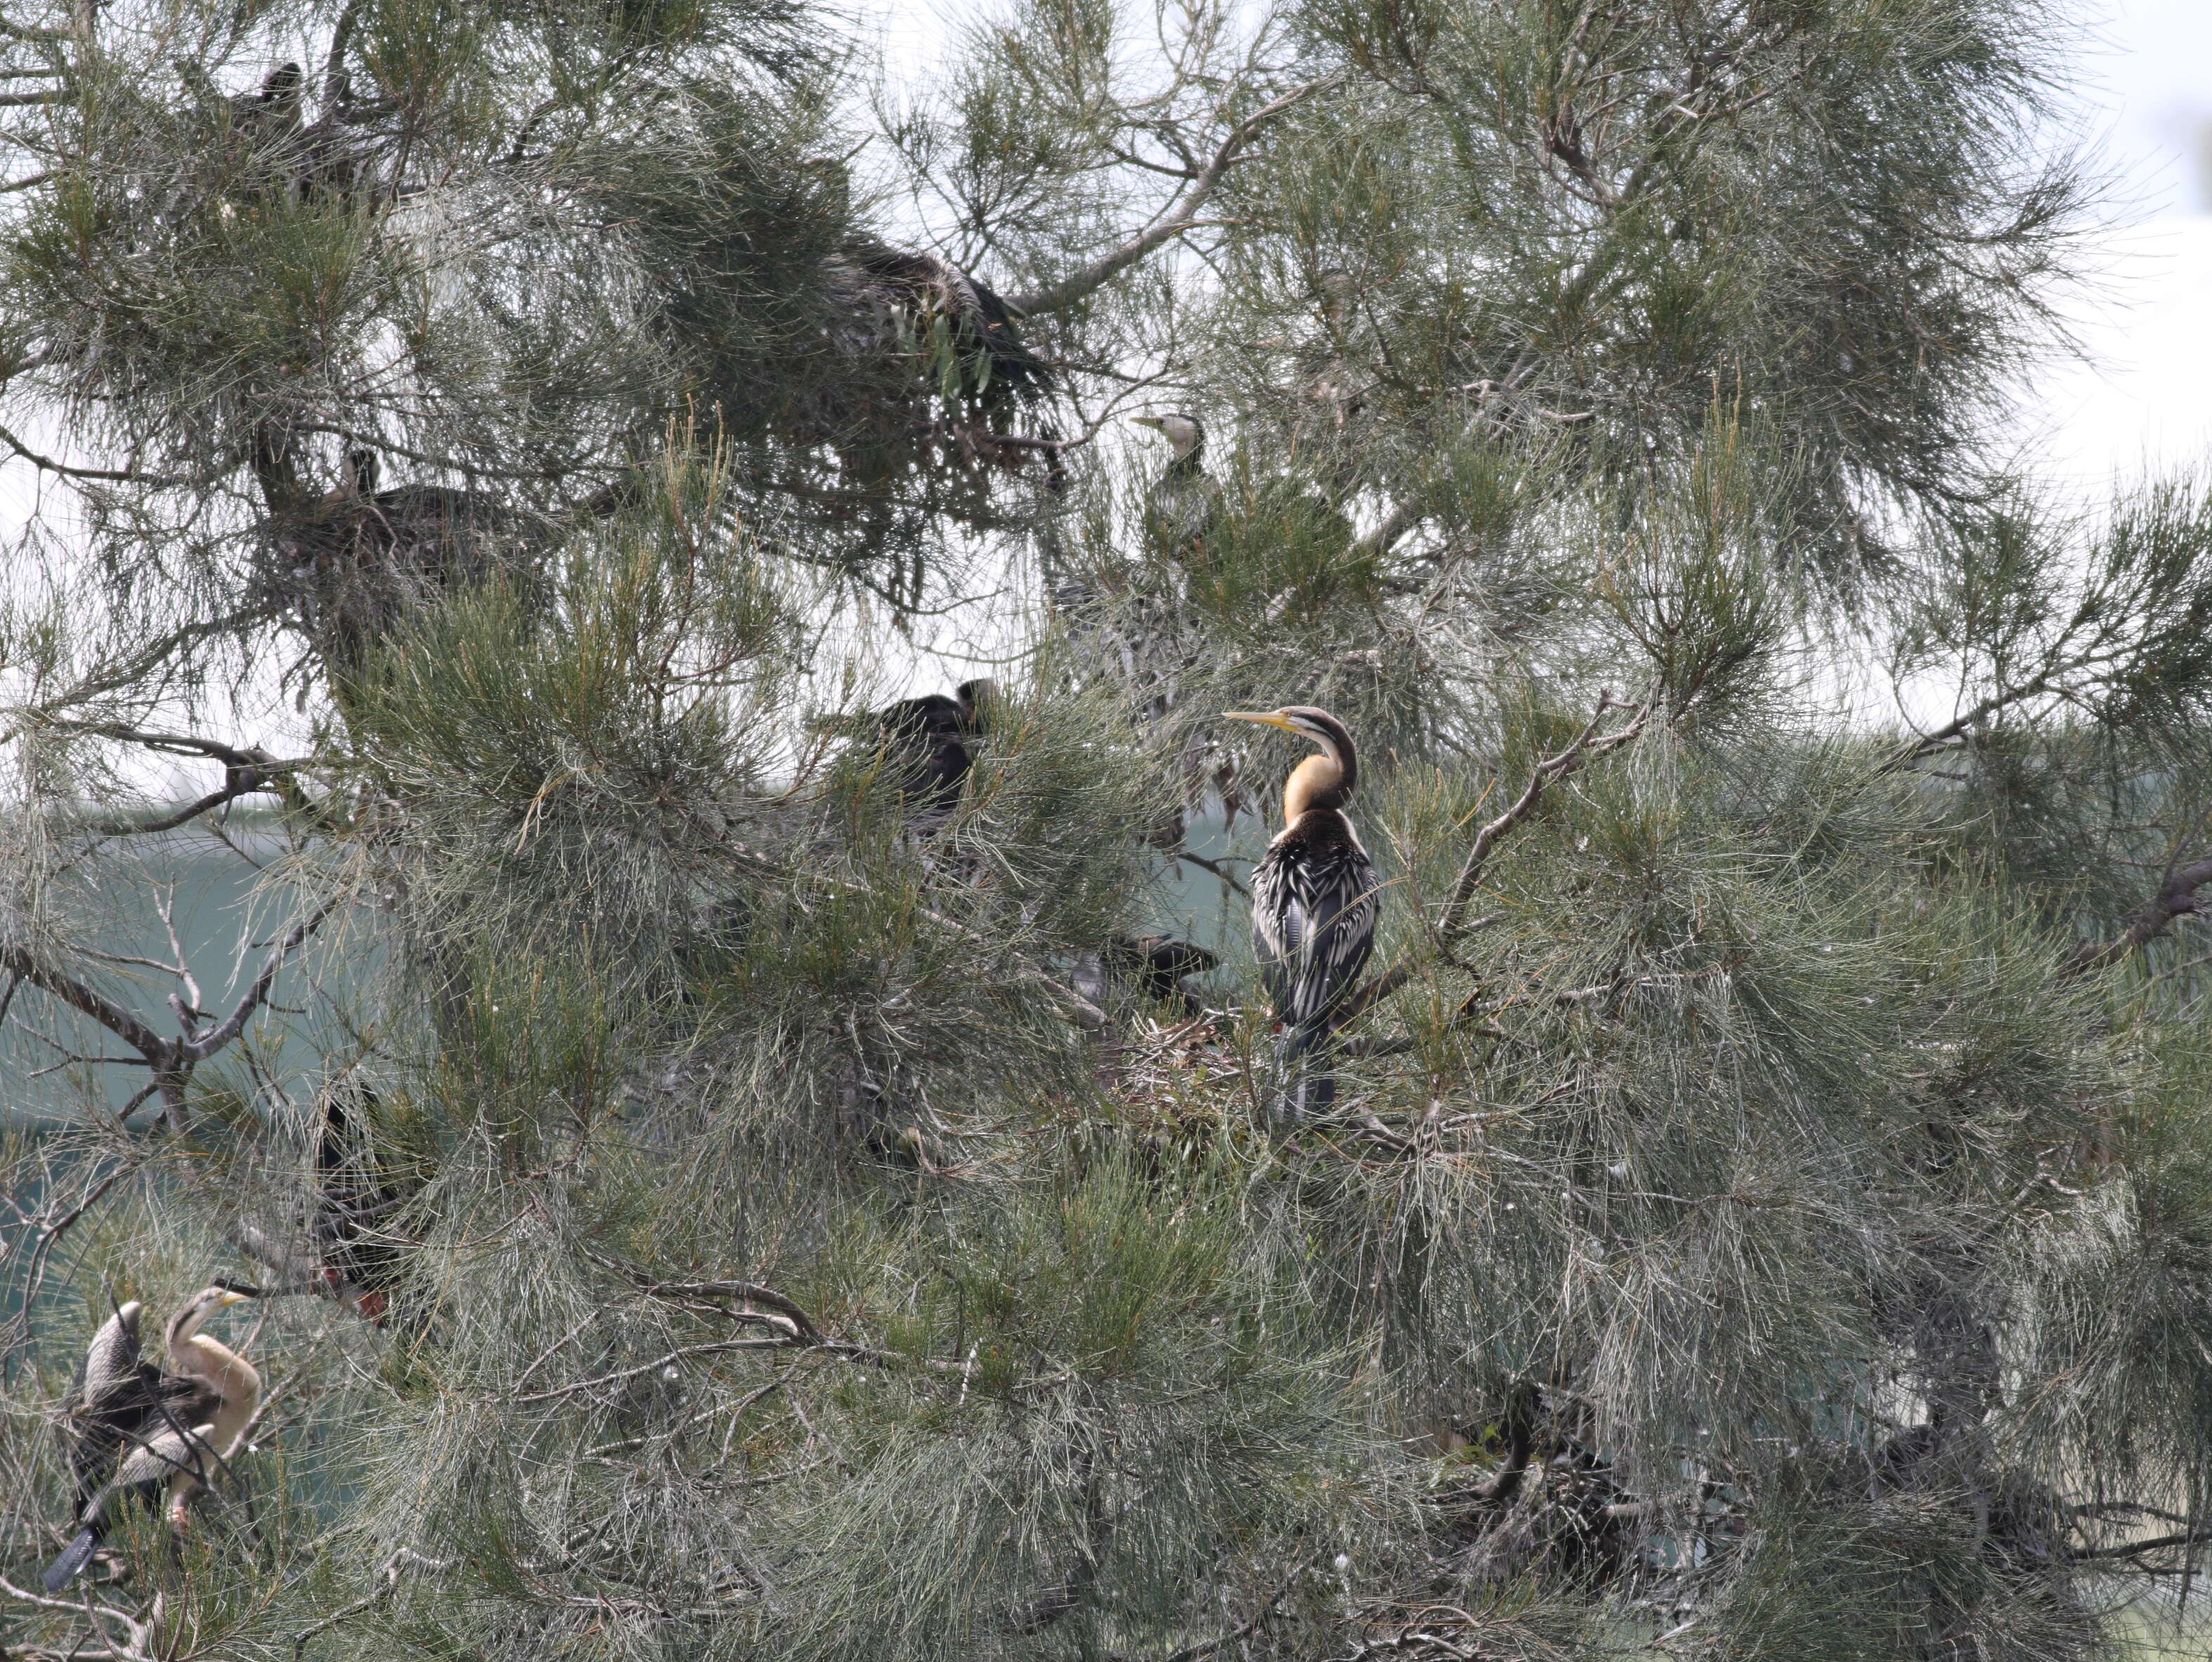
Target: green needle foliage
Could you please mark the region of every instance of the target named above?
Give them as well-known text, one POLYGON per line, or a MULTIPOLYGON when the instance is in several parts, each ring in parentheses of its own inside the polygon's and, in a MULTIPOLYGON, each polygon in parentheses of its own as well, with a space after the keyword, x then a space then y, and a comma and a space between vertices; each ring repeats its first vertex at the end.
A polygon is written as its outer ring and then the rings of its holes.
POLYGON ((2070 42, 2039 7, 1993 0, 1291 0, 1278 9, 1021 0, 961 22, 926 84, 871 80, 837 14, 796 3, 154 3, 0 7, 0 444, 42 494, 0 577, 0 1649, 29 1658, 1116 1662, 1620 1658, 2091 1660, 2194 1619, 2212 1519, 2212 989, 2191 922, 2212 876, 2212 494, 2188 477, 2070 503, 1998 443, 2004 388, 2044 355, 2094 190, 2047 139, 2070 42), (1346 993, 1329 1109, 1285 1124, 1269 1012, 1241 946, 1246 877, 1295 749, 1218 714, 1297 703, 1334 709, 1362 746, 1355 817, 1386 882, 1370 979, 1346 993), (70 1373, 114 1304, 143 1301, 150 1353, 170 1309, 218 1277, 260 1289, 213 1330, 262 1372, 255 1420, 184 1513, 118 1501, 94 1568, 53 1597, 38 1577, 70 1538, 70 1373))

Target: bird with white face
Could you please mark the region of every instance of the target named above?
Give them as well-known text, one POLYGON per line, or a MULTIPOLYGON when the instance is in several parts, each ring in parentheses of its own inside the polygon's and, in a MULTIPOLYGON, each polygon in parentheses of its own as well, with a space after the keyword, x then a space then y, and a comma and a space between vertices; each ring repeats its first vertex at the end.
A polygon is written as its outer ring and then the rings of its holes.
POLYGON ((1150 489, 1146 507, 1147 530, 1156 549, 1187 566, 1203 556, 1220 506, 1220 489, 1204 468, 1206 432, 1197 416, 1182 413, 1132 417, 1132 424, 1156 430, 1170 443, 1170 463, 1150 489))

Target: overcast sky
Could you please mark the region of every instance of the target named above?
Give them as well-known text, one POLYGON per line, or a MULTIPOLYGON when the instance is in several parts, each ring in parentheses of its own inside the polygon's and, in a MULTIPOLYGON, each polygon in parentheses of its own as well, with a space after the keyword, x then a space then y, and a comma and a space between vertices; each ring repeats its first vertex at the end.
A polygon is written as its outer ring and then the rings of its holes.
POLYGON ((2048 368, 2022 389, 2022 435, 2046 448, 2052 469, 2093 490, 2118 476, 2196 464, 2212 452, 2212 401, 2205 392, 2212 371, 2212 0, 2105 0, 2090 48, 2081 58, 2082 121, 2103 147, 2118 197, 2108 210, 2114 229, 2099 252, 2094 290, 2072 306, 2076 334, 2093 361, 2048 368))
MULTIPOLYGON (((2092 9, 2091 35, 2075 61, 2078 130, 2096 144, 2114 186, 2106 232, 2094 252, 2092 284, 2068 309, 2088 361, 2050 364, 2021 386, 2014 436, 2040 471, 2100 497, 2114 480, 2212 461, 2212 0, 2080 0, 2092 9)), ((956 32, 949 24, 990 0, 860 0, 856 9, 878 30, 892 85, 926 82, 932 55, 956 32)), ((0 464, 0 526, 37 512, 37 477, 27 463, 0 464)), ((965 679, 976 667, 915 665, 920 681, 965 679)))

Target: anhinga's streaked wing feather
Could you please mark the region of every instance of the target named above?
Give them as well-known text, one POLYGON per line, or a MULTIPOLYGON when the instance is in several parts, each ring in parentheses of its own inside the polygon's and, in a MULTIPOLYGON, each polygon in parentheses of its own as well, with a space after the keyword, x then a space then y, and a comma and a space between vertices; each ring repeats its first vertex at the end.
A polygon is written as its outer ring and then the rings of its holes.
POLYGON ((120 1307, 98 1328, 82 1360, 59 1423, 75 1483, 76 1505, 82 1508, 108 1480, 121 1453, 157 1410, 163 1376, 143 1358, 138 1326, 143 1307, 135 1301, 120 1307))
POLYGON ((222 1400, 213 1392, 194 1383, 191 1393, 179 1392, 165 1399, 164 1410, 150 1418, 125 1447, 106 1488, 112 1492, 157 1486, 181 1471, 205 1479, 214 1477, 218 1461, 205 1439, 222 1400))
POLYGON ((1358 975, 1371 951, 1376 920, 1378 879, 1372 864, 1345 825, 1342 835, 1301 836, 1306 820, 1276 842, 1253 874, 1255 950, 1279 1019, 1296 1029, 1318 1034, 1330 1011, 1358 975))

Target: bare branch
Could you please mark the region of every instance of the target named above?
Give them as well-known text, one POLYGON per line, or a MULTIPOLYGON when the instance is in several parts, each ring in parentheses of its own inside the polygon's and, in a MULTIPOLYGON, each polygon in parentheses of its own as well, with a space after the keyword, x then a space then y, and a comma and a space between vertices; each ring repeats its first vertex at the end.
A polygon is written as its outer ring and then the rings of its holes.
POLYGON ((2087 945, 2077 950, 2069 961, 2064 972, 2069 978, 2107 967, 2136 952, 2167 933, 2177 919, 2199 913, 2201 905, 2197 891, 2212 880, 2212 858, 2170 867, 2155 894, 2120 935, 2107 942, 2087 945))
POLYGON ((0 967, 56 998, 100 1024, 136 1050, 159 1071, 177 1067, 181 1061, 180 1042, 164 1039, 139 1019, 86 984, 45 963, 25 943, 0 941, 0 967))
MULTIPOLYGON (((1532 812, 1546 788, 1576 772, 1592 759, 1632 742, 1642 732, 1657 703, 1655 691, 1624 726, 1601 736, 1596 731, 1607 709, 1617 707, 1610 691, 1602 692, 1590 720, 1563 751, 1538 761, 1520 798, 1504 812, 1480 828, 1459 873, 1437 931, 1436 941, 1440 953, 1449 962, 1459 941, 1482 920, 1468 920, 1466 915, 1488 859, 1498 842, 1532 812)), ((1417 961, 1407 958, 1370 980, 1343 999, 1332 1022, 1343 1028, 1401 988, 1415 974, 1417 961)))
POLYGON ((1210 161, 1149 227, 1109 254, 1047 287, 1012 298, 1007 303, 1019 315, 1038 315, 1059 311, 1079 301, 1170 241, 1197 226, 1200 211, 1249 143, 1278 118, 1309 97, 1341 84, 1346 74, 1338 71, 1306 84, 1276 99, 1232 129, 1210 161))
POLYGON ((206 813, 247 794, 276 793, 273 784, 264 784, 257 779, 253 783, 227 786, 210 793, 168 815, 152 821, 112 820, 95 822, 84 828, 91 834, 106 837, 155 834, 176 829, 206 813))
POLYGON ((524 1404, 560 1399, 596 1387, 616 1384, 671 1366, 683 1359, 700 1356, 753 1350, 791 1348, 794 1341, 788 1335, 775 1337, 714 1341, 674 1350, 653 1361, 536 1392, 509 1398, 511 1403, 524 1404))
POLYGON ((1402 961, 1386 972, 1371 979, 1345 999, 1334 1018, 1334 1024, 1340 1027, 1348 1025, 1372 1007, 1386 999, 1405 985, 1413 973, 1415 964, 1411 959, 1402 961))
POLYGON ((320 926, 339 903, 334 898, 295 925, 271 949, 252 983, 220 1023, 203 1033, 167 1039, 85 982, 48 964, 24 943, 0 941, 0 969, 48 993, 102 1026, 137 1052, 154 1074, 154 1086, 162 1099, 164 1117, 173 1131, 181 1132, 188 1127, 184 1090, 194 1067, 237 1038, 254 1013, 267 999, 277 974, 289 956, 320 926))
POLYGON ((1438 939, 1447 955, 1464 931, 1467 909, 1475 893, 1488 858, 1501 839, 1528 818, 1548 786, 1580 770, 1590 760, 1632 742, 1643 731, 1655 706, 1656 697, 1647 699, 1626 725, 1600 737, 1596 731, 1607 711, 1616 706, 1610 692, 1603 692, 1589 722, 1564 750, 1537 762, 1521 796, 1501 815, 1480 828, 1460 871, 1438 927, 1438 939))
POLYGON ((288 956, 314 933, 336 908, 339 901, 332 898, 298 923, 270 950, 254 981, 223 1022, 201 1036, 185 1041, 185 1049, 194 1061, 202 1060, 236 1038, 256 1010, 265 1001, 277 974, 288 956))
POLYGON ((2143 1554, 2180 1547, 2190 1547, 2212 1541, 2212 1525, 2108 1547, 2080 1550, 2068 1554, 2070 1562, 2134 1557, 2143 1554))
POLYGON ((96 482, 131 483, 156 488, 179 488, 196 482, 182 477, 149 475, 136 471, 80 467, 61 463, 32 449, 6 428, 0 426, 0 443, 41 470, 63 477, 96 482))

